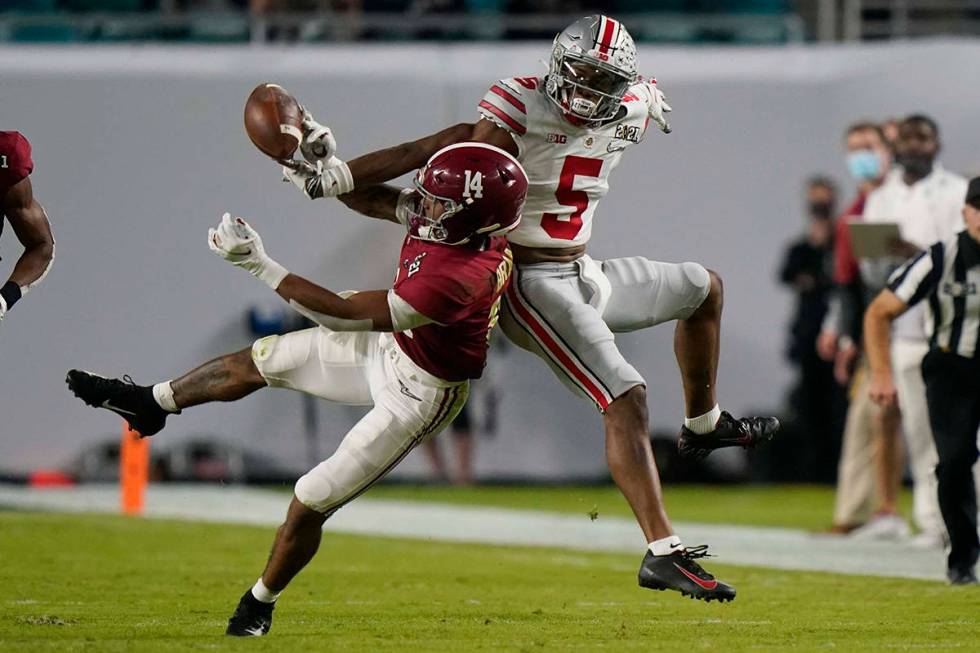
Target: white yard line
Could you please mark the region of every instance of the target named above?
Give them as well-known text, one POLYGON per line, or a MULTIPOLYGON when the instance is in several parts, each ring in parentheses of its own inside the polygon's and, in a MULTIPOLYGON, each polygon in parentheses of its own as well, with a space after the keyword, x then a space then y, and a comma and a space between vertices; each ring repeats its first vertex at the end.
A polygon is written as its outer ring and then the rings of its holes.
MULTIPOLYGON (((341 510, 327 522, 326 530, 343 533, 503 545, 542 546, 576 550, 633 553, 640 559, 645 543, 634 520, 607 516, 591 521, 587 516, 537 511, 362 498, 341 510)), ((944 579, 944 555, 940 550, 924 551, 896 542, 862 542, 840 537, 811 535, 804 530, 680 522, 675 524, 676 532, 689 544, 709 543, 718 563, 786 569, 939 580, 944 579)), ((274 526, 282 522, 289 495, 237 486, 152 485, 147 494, 146 517, 274 526)), ((118 511, 118 490, 116 486, 84 486, 66 489, 34 489, 22 486, 0 485, 0 507, 28 510, 113 513, 118 511)))

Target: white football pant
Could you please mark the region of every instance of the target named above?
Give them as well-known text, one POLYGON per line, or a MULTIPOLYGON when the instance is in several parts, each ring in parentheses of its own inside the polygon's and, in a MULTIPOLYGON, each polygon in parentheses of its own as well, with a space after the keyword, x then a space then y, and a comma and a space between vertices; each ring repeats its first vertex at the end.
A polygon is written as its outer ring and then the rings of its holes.
POLYGON ((696 263, 671 264, 635 257, 598 261, 585 256, 571 263, 544 263, 516 266, 506 297, 500 323, 504 332, 516 345, 541 357, 569 389, 577 395, 591 399, 602 412, 614 400, 635 386, 645 384, 644 379, 622 355, 615 342, 614 333, 635 331, 671 320, 688 318, 703 302, 710 291, 710 278, 706 268, 696 263))
POLYGON ((295 495, 304 505, 328 516, 365 491, 398 464, 414 447, 443 430, 460 411, 468 396, 469 382, 454 383, 441 380, 422 370, 402 352, 390 334, 375 332, 336 332, 319 327, 279 336, 270 336, 254 342, 251 355, 259 371, 271 387, 290 388, 342 404, 375 406, 346 435, 334 454, 299 479, 295 486, 295 495))

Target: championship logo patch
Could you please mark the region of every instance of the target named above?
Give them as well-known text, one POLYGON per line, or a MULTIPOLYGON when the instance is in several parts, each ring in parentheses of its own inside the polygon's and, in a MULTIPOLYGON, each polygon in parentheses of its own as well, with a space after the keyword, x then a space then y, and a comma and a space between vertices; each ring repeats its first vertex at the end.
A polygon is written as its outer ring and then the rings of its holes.
POLYGON ((634 143, 638 143, 641 135, 640 127, 631 125, 621 124, 616 127, 615 138, 630 141, 634 143))

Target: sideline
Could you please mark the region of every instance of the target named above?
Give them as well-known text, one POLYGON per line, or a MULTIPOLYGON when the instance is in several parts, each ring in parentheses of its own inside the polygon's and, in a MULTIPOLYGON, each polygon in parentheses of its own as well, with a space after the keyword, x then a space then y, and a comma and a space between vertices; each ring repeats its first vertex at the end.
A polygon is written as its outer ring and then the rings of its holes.
MULTIPOLYGON (((640 558, 645 545, 634 520, 618 517, 602 517, 592 522, 584 515, 396 500, 375 500, 365 497, 351 504, 329 519, 324 530, 340 533, 500 545, 553 547, 574 550, 631 553, 640 558)), ((854 541, 846 538, 811 534, 797 529, 677 522, 674 529, 688 545, 709 544, 716 563, 784 569, 934 580, 945 580, 943 551, 921 551, 904 543, 854 541)), ((277 526, 285 515, 288 494, 239 486, 169 485, 150 485, 146 501, 146 517, 225 523, 277 526)), ((87 485, 74 488, 39 489, 0 484, 0 508, 47 511, 117 513, 119 502, 117 485, 87 485)))

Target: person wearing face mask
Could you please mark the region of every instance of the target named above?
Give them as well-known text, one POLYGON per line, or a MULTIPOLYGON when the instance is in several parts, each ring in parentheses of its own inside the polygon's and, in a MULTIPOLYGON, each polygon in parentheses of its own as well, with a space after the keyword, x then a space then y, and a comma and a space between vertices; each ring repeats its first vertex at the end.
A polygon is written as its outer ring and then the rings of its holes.
MULTIPOLYGON (((939 128, 934 120, 922 114, 914 114, 900 121, 895 147, 896 168, 887 175, 883 184, 869 195, 863 218, 869 222, 893 222, 898 224, 902 239, 893 244, 891 256, 861 261, 862 275, 870 291, 876 292, 885 287, 889 274, 903 262, 938 241, 946 241, 962 229, 961 211, 967 187, 967 179, 943 168, 937 160, 941 147, 939 128)), ((921 365, 928 348, 925 305, 920 304, 894 320, 890 351, 902 427, 908 449, 913 483, 913 517, 920 532, 915 543, 923 547, 941 547, 945 537, 937 496, 935 469, 938 460, 929 422, 921 365)))
POLYGON ((881 126, 873 122, 863 121, 851 125, 845 133, 846 163, 850 175, 857 184, 857 196, 838 219, 835 228, 833 276, 834 284, 830 305, 817 344, 818 354, 825 360, 833 362, 835 380, 843 386, 850 385, 848 406, 838 467, 833 522, 828 533, 845 535, 859 528, 874 516, 876 533, 885 523, 903 532, 908 528, 896 513, 904 456, 899 435, 899 414, 897 408, 877 408, 867 395, 868 371, 859 346, 861 339, 861 317, 869 299, 862 282, 858 261, 852 250, 849 224, 861 220, 868 195, 881 185, 891 166, 892 154, 881 126))
POLYGON ((805 469, 817 474, 809 480, 820 480, 819 475, 832 468, 837 457, 836 445, 844 399, 842 390, 833 380, 832 365, 817 355, 816 340, 827 311, 829 294, 832 287, 831 270, 833 243, 833 218, 836 208, 836 191, 832 182, 824 177, 813 177, 806 186, 807 233, 787 248, 780 274, 781 281, 792 288, 797 296, 797 306, 790 333, 788 357, 799 369, 798 381, 789 398, 804 436, 799 439, 802 449, 797 455, 805 469))

